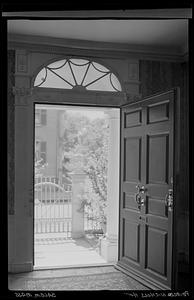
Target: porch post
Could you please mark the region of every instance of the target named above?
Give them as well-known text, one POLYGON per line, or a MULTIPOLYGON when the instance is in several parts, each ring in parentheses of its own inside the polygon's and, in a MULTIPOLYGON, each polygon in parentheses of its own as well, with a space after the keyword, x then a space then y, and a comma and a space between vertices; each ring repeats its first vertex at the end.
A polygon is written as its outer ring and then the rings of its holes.
POLYGON ((107 191, 107 229, 106 236, 101 241, 101 254, 104 259, 108 262, 117 262, 118 258, 118 223, 119 217, 118 219, 119 211, 119 152, 120 146, 119 140, 120 136, 119 111, 113 109, 106 113, 109 115, 109 131, 110 129, 109 138, 108 166, 107 191))
POLYGON ((84 186, 85 178, 86 180, 86 175, 80 171, 79 173, 71 173, 72 181, 72 238, 80 238, 84 236, 85 235, 84 230, 84 212, 81 206, 81 197, 84 186))

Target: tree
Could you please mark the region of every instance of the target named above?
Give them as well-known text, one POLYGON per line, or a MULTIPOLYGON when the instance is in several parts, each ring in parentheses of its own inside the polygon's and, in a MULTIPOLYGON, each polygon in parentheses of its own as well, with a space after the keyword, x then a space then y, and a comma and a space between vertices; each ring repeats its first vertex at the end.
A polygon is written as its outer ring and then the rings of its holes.
POLYGON ((62 171, 63 177, 67 179, 68 180, 70 180, 71 179, 69 174, 70 170, 69 171, 68 165, 70 162, 70 158, 68 157, 64 154, 62 162, 62 171))
POLYGON ((63 115, 63 149, 63 158, 64 174, 69 175, 69 172, 80 169, 88 175, 88 183, 85 187, 85 190, 82 196, 83 203, 89 205, 94 209, 98 210, 101 221, 106 223, 106 217, 107 183, 108 148, 108 143, 109 129, 107 120, 99 118, 91 120, 85 116, 80 114, 76 115, 66 112, 63 115), (74 158, 78 156, 78 160, 74 158))
POLYGON ((62 168, 63 176, 66 178, 70 178, 69 173, 73 171, 75 169, 79 167, 80 169, 80 165, 75 165, 74 167, 74 161, 73 157, 74 157, 76 153, 81 155, 81 152, 76 152, 77 148, 80 144, 79 136, 80 134, 80 128, 82 128, 89 123, 89 122, 88 118, 84 117, 80 114, 73 114, 66 111, 65 110, 62 116, 61 127, 64 129, 60 138, 60 145, 62 149, 62 168))
POLYGON ((92 129, 92 135, 88 134, 88 136, 85 140, 89 151, 87 156, 85 156, 85 167, 84 169, 90 180, 92 185, 93 191, 93 197, 91 194, 89 199, 93 200, 93 207, 99 210, 99 218, 102 223, 106 223, 106 216, 107 194, 107 177, 108 155, 108 137, 109 131, 108 124, 102 119, 98 120, 94 120, 91 125, 92 129), (96 207, 96 203, 99 205, 96 207))
POLYGON ((108 132, 107 128, 102 125, 104 124, 98 124, 97 122, 96 126, 97 130, 93 131, 96 135, 96 141, 92 135, 88 140, 88 144, 89 152, 87 156, 85 156, 85 171, 88 175, 91 180, 93 187, 93 188, 100 198, 106 201, 107 193, 107 172, 108 156, 107 158, 108 152, 108 138, 107 134, 108 132), (92 146, 92 142, 95 140, 95 143, 92 146), (91 142, 91 146, 89 146, 90 144, 91 142))
POLYGON ((34 171, 35 169, 35 177, 38 177, 42 175, 42 171, 48 166, 48 163, 44 163, 42 158, 40 159, 35 159, 34 165, 35 167, 34 171))

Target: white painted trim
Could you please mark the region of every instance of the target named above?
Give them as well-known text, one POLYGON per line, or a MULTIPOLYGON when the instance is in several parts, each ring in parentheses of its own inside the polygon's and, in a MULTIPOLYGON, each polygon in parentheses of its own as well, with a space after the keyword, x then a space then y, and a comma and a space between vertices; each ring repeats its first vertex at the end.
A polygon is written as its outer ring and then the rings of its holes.
POLYGON ((41 266, 40 267, 34 266, 33 269, 34 271, 43 270, 48 270, 55 269, 53 270, 62 269, 68 269, 72 268, 70 269, 83 268, 94 267, 111 266, 115 266, 115 263, 90 263, 92 264, 87 264, 81 265, 83 264, 77 265, 79 264, 74 265, 52 266, 45 267, 41 266))
POLYGON ((8 33, 8 40, 14 42, 27 43, 41 45, 45 45, 63 47, 78 49, 109 51, 111 50, 117 52, 115 51, 128 52, 139 52, 137 53, 147 52, 165 54, 181 54, 181 48, 173 47, 175 48, 169 47, 157 47, 151 46, 137 45, 125 43, 105 42, 74 39, 59 38, 33 35, 18 34, 14 34, 8 33))
POLYGON ((25 48, 32 52, 36 52, 40 53, 60 55, 64 54, 71 56, 82 57, 84 56, 88 58, 95 59, 93 58, 110 59, 128 59, 128 58, 132 59, 160 61, 179 62, 184 62, 184 56, 180 55, 171 55, 165 54, 163 55, 151 53, 135 53, 130 52, 126 53, 121 52, 105 51, 98 51, 82 50, 58 47, 49 47, 45 46, 45 47, 41 46, 37 47, 36 45, 27 45, 15 44, 9 43, 8 47, 10 48, 8 49, 14 50, 18 48, 25 48))
MULTIPOLYGON (((65 104, 88 105, 93 106, 91 105, 108 106, 106 107, 113 106, 118 107, 122 104, 127 102, 127 94, 123 92, 116 92, 94 91, 88 91, 80 92, 73 90, 69 90, 45 88, 36 87, 32 89, 32 96, 29 97, 31 103, 32 102, 51 103, 65 104)), ((131 94, 131 97, 135 97, 136 95, 131 94)))
POLYGON ((71 11, 40 11, 8 12, 2 12, 3 17, 11 17, 15 16, 20 17, 31 17, 54 18, 78 18, 76 19, 85 18, 122 18, 120 19, 129 18, 192 18, 192 8, 169 8, 165 9, 131 9, 109 10, 91 10, 75 11, 77 10, 71 11))
POLYGON ((52 54, 61 55, 65 53, 66 57, 68 55, 72 57, 72 56, 81 57, 85 56, 85 57, 93 59, 95 58, 99 58, 106 59, 104 58, 113 59, 131 59, 154 60, 164 61, 177 62, 183 62, 185 57, 180 54, 181 55, 171 54, 165 54, 149 53, 141 52, 143 53, 131 52, 113 51, 90 50, 67 48, 63 47, 49 46, 40 46, 33 44, 29 44, 15 43, 9 42, 8 45, 8 49, 12 49, 12 50, 24 48, 28 50, 30 52, 35 52, 48 54, 52 54))
POLYGON ((173 47, 154 47, 124 44, 104 42, 85 41, 81 40, 67 39, 47 37, 28 35, 12 34, 8 34, 8 48, 17 49, 25 49, 31 52, 39 52, 60 54, 71 55, 92 57, 111 58, 120 58, 153 59, 164 60, 179 61, 183 60, 183 53, 181 48, 173 47))

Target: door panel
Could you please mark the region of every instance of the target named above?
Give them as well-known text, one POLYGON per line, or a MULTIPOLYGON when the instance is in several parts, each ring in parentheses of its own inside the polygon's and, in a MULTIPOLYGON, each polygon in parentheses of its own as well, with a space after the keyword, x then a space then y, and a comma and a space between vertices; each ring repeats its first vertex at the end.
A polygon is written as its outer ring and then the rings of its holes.
POLYGON ((147 124, 155 123, 168 120, 169 118, 169 102, 165 102, 163 103, 159 103, 151 105, 149 105, 147 111, 148 111, 147 120, 147 124))
POLYGON ((163 200, 164 199, 159 199, 155 197, 154 198, 148 197, 147 198, 147 214, 158 216, 165 217, 167 216, 167 212, 165 204, 163 200))
POLYGON ((169 173, 168 166, 168 153, 169 147, 168 138, 168 134, 159 134, 155 135, 148 135, 147 138, 147 165, 148 163, 147 170, 147 183, 158 184, 156 183, 163 184, 168 184, 168 171, 169 173), (156 167, 157 164, 157 169, 156 167))
POLYGON ((125 127, 125 128, 139 126, 137 125, 141 125, 142 119, 142 113, 141 109, 137 109, 139 110, 131 111, 130 113, 126 113, 125 116, 125 121, 124 119, 125 127))
POLYGON ((134 210, 138 212, 138 207, 134 197, 134 194, 130 193, 132 194, 126 192, 125 194, 124 192, 123 199, 123 209, 127 209, 134 210))
POLYGON ((146 264, 145 262, 145 267, 148 271, 152 271, 159 275, 166 276, 167 264, 166 256, 167 244, 167 232, 164 230, 158 229, 151 226, 147 226, 146 231, 146 239, 147 243, 146 244, 145 258, 146 264), (157 253, 157 256, 154 254, 157 253))
POLYGON ((124 159, 126 162, 124 170, 124 180, 129 182, 141 180, 141 155, 142 151, 141 150, 141 139, 137 137, 137 138, 131 137, 133 138, 125 138, 124 143, 124 159))
POLYGON ((138 223, 136 222, 130 222, 126 220, 128 219, 123 219, 123 239, 124 243, 123 248, 123 256, 138 263, 139 263, 139 259, 140 241, 140 227, 138 223), (133 244, 129 242, 133 240, 133 244))
POLYGON ((172 212, 167 206, 165 199, 169 189, 173 189, 171 177, 173 179, 173 123, 174 91, 165 93, 148 98, 133 104, 129 104, 122 108, 121 127, 121 178, 120 199, 121 203, 120 208, 120 235, 119 258, 118 265, 141 276, 154 281, 157 286, 171 288, 172 235, 172 212))

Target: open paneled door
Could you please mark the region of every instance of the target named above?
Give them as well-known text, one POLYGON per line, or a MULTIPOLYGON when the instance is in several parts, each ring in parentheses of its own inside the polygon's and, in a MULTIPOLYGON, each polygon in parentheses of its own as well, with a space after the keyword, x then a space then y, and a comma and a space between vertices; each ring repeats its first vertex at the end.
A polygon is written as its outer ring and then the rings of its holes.
POLYGON ((174 151, 173 147, 174 139, 174 104, 175 92, 173 90, 162 94, 158 94, 135 103, 126 105, 121 108, 121 168, 120 201, 119 257, 118 266, 119 267, 143 281, 147 282, 152 288, 159 289, 169 289, 172 285, 172 232, 173 210, 173 163, 174 151))

